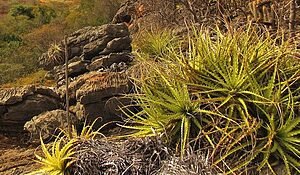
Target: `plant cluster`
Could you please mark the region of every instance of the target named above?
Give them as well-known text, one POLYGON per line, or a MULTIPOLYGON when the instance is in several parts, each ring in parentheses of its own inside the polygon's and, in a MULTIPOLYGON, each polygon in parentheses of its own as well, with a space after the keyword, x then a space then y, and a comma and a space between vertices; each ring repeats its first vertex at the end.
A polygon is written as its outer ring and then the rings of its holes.
POLYGON ((87 141, 93 140, 99 135, 103 135, 99 131, 101 128, 95 131, 93 129, 93 125, 95 124, 96 120, 90 125, 85 124, 80 132, 74 126, 70 127, 72 128, 71 134, 69 136, 69 132, 65 130, 61 130, 60 134, 56 138, 53 143, 50 143, 50 145, 46 146, 41 136, 40 138, 41 142, 41 149, 44 155, 42 156, 35 153, 36 160, 34 160, 42 166, 39 169, 26 175, 66 175, 70 174, 68 168, 72 166, 73 163, 77 161, 76 157, 74 156, 76 153, 76 146, 87 141))
MULTIPOLYGON (((143 58, 142 64, 148 64, 146 74, 136 81, 136 93, 130 96, 137 102, 139 112, 127 112, 129 120, 125 127, 135 130, 130 136, 139 137, 158 135, 165 139, 169 143, 174 143, 180 152, 183 159, 188 144, 196 149, 205 147, 211 150, 210 159, 214 166, 225 173, 241 173, 252 170, 260 171, 267 168, 274 174, 274 166, 283 165, 287 174, 300 173, 300 155, 299 80, 300 76, 299 61, 294 55, 297 50, 290 44, 267 33, 260 35, 250 28, 245 31, 234 31, 223 33, 218 30, 212 31, 198 30, 194 29, 189 32, 188 36, 171 45, 158 54, 159 58, 155 61, 148 61, 143 58)), ((153 45, 166 45, 166 40, 157 39, 153 45)), ((157 53, 162 50, 158 47, 157 53)), ((139 54, 143 56, 148 54, 139 54)))

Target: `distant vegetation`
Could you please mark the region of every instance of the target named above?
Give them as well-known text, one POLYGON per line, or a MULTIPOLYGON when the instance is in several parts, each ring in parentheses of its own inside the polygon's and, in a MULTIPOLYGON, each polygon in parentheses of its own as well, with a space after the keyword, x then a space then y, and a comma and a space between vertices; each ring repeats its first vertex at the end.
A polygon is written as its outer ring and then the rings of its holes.
POLYGON ((61 40, 63 36, 85 26, 94 26, 103 24, 109 22, 119 7, 122 0, 77 0, 66 3, 58 1, 20 1, 12 1, 0 0, 0 73, 0 84, 11 82, 18 78, 29 74, 38 71, 38 66, 37 62, 40 55, 47 50, 51 43, 57 42, 61 40))

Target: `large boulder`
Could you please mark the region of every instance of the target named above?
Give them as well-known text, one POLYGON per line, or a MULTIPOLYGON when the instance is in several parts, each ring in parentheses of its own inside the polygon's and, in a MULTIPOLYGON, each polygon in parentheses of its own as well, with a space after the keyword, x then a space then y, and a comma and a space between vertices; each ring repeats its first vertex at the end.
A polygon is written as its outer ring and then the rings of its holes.
POLYGON ((124 94, 129 92, 129 81, 126 74, 125 73, 113 72, 97 72, 94 74, 87 74, 89 75, 85 82, 82 86, 76 90, 76 98, 81 104, 85 104, 92 103, 110 98, 111 97, 124 94))
MULTIPOLYGON (((104 123, 108 122, 112 120, 116 120, 121 113, 118 111, 120 106, 130 103, 130 100, 121 98, 119 97, 129 92, 131 88, 127 74, 124 72, 91 72, 78 77, 77 79, 70 83, 69 89, 70 93, 70 100, 75 103, 71 108, 72 112, 77 115, 77 118, 86 118, 90 123, 94 120, 99 117, 101 122, 104 123)), ((65 86, 62 86, 59 90, 62 99, 65 95, 65 86)))
MULTIPOLYGON (((66 131, 68 125, 67 120, 67 112, 63 110, 58 109, 58 110, 49 111, 45 112, 33 117, 31 120, 25 123, 24 128, 27 131, 31 134, 31 141, 34 142, 39 142, 41 136, 43 140, 46 140, 51 138, 55 135, 61 132, 60 128, 61 129, 66 131)), ((74 115, 70 112, 70 116, 72 124, 75 124, 77 120, 74 115)))
POLYGON ((23 131, 23 126, 27 121, 31 120, 33 116, 37 115, 43 112, 55 109, 58 109, 62 107, 61 102, 59 95, 55 92, 53 88, 46 87, 32 86, 24 86, 26 87, 11 88, 1 89, 0 92, 0 131, 10 132, 16 132, 23 131))

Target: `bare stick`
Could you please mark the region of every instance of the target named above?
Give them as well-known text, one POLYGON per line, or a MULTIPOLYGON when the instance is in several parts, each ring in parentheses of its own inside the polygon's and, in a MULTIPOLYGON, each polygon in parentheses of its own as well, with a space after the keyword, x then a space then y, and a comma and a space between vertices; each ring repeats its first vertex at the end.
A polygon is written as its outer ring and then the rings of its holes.
POLYGON ((295 23, 296 7, 296 0, 291 0, 290 3, 290 14, 289 21, 289 25, 290 39, 294 40, 293 39, 293 38, 295 35, 294 31, 295 29, 295 23))
POLYGON ((67 120, 68 130, 68 134, 70 138, 72 137, 71 132, 71 123, 72 123, 69 112, 69 90, 68 85, 69 87, 68 69, 68 57, 69 57, 68 53, 68 49, 67 44, 68 44, 67 37, 66 35, 64 39, 65 49, 64 47, 65 51, 65 80, 66 90, 65 88, 66 92, 66 106, 67 120))

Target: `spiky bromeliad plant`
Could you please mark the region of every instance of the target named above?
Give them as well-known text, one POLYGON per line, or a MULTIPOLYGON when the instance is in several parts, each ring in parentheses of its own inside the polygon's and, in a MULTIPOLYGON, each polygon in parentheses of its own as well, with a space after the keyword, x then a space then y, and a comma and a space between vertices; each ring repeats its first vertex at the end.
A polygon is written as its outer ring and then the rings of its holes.
POLYGON ((73 156, 75 153, 75 147, 78 142, 84 141, 91 140, 95 139, 98 135, 102 135, 99 131, 106 125, 104 125, 94 132, 93 127, 94 125, 97 120, 96 120, 89 126, 85 121, 83 128, 79 134, 76 129, 73 125, 72 128, 71 137, 66 130, 61 130, 61 133, 57 137, 54 142, 47 147, 44 143, 41 136, 41 148, 44 155, 45 156, 41 156, 35 153, 37 160, 34 160, 43 166, 37 170, 26 175, 68 175, 68 167, 77 160, 73 156))
POLYGON ((89 140, 93 140, 98 136, 100 135, 104 137, 104 135, 99 131, 103 128, 108 124, 106 124, 102 125, 101 127, 96 130, 93 129, 94 126, 98 119, 97 117, 93 122, 89 125, 87 121, 85 121, 83 126, 79 133, 77 128, 73 125, 72 126, 71 133, 71 137, 67 131, 65 130, 61 130, 62 133, 66 136, 68 140, 75 140, 82 141, 89 140))
MULTIPOLYGON (((174 70, 164 71, 159 71, 159 75, 148 79, 140 84, 139 93, 135 96, 142 109, 140 113, 134 114, 131 118, 136 125, 129 127, 139 131, 134 135, 142 136, 167 133, 171 140, 179 136, 182 152, 191 137, 195 137, 190 132, 196 130, 200 136, 206 133, 204 142, 208 142, 214 148, 212 159, 215 165, 221 167, 230 173, 241 172, 258 163, 257 169, 268 168, 273 171, 274 160, 284 163, 288 174, 299 170, 299 123, 298 119, 299 113, 299 87, 295 86, 299 83, 299 64, 287 64, 287 62, 298 61, 290 56, 294 50, 283 42, 279 44, 267 34, 261 36, 249 29, 245 32, 223 33, 217 30, 214 38, 207 32, 194 30, 188 39, 188 45, 178 49, 178 45, 168 48, 168 52, 164 53, 160 63, 167 68, 174 68, 174 70), (210 125, 210 132, 204 132, 203 127, 204 122, 206 127, 210 125), (224 115, 215 115, 219 111, 224 115)), ((149 69, 155 68, 155 66, 149 66, 149 69)))
POLYGON ((74 144, 77 140, 68 140, 64 137, 57 137, 57 138, 48 149, 41 137, 41 148, 44 155, 45 156, 41 156, 37 154, 35 154, 37 160, 35 161, 42 165, 43 166, 36 171, 35 171, 28 174, 26 175, 65 175, 67 174, 66 169, 72 164, 73 160, 72 161, 72 156, 75 152, 74 151, 74 144))
POLYGON ((299 66, 287 67, 286 61, 297 61, 291 57, 292 50, 283 43, 281 45, 272 40, 269 35, 259 36, 255 33, 249 30, 245 32, 230 33, 225 35, 218 31, 216 37, 213 41, 209 34, 194 32, 195 39, 190 37, 187 57, 182 54, 175 54, 174 58, 182 65, 184 72, 183 74, 190 79, 190 87, 205 100, 213 104, 221 112, 234 122, 228 120, 216 126, 215 129, 219 131, 221 135, 220 139, 215 143, 214 153, 220 157, 214 162, 217 164, 226 159, 233 161, 235 157, 239 157, 239 162, 229 169, 231 173, 238 171, 248 166, 253 162, 259 162, 258 169, 269 167, 272 171, 271 157, 276 157, 285 163, 287 172, 291 175, 290 166, 298 172, 300 158, 298 148, 300 139, 296 137, 291 138, 287 138, 298 134, 298 125, 296 117, 298 114, 293 113, 283 114, 289 111, 295 111, 299 106, 293 104, 300 99, 294 96, 299 93, 299 88, 293 85, 300 79, 299 66), (289 126, 291 121, 295 121, 294 125, 289 126), (289 143, 281 141, 286 139, 290 141, 289 143), (269 150, 271 144, 276 146, 269 150), (291 157, 289 153, 294 154, 291 157), (275 149, 280 145, 279 149, 275 149))
POLYGON ((136 49, 141 51, 139 53, 143 54, 143 57, 148 57, 152 58, 159 59, 167 52, 168 46, 173 45, 174 47, 177 42, 177 38, 173 36, 171 30, 163 29, 165 30, 147 32, 140 34, 143 36, 137 38, 134 42, 137 47, 136 49))
POLYGON ((155 76, 144 79, 139 81, 140 87, 138 87, 137 93, 132 96, 137 101, 141 111, 137 113, 132 113, 131 115, 127 113, 133 124, 133 126, 124 126, 137 131, 129 136, 141 137, 150 136, 162 136, 170 142, 175 142, 179 143, 182 157, 186 147, 191 136, 195 138, 202 129, 203 123, 207 123, 212 115, 219 115, 219 114, 200 108, 200 101, 198 97, 189 94, 187 85, 174 79, 170 78, 170 76, 166 76, 167 73, 158 68, 152 71, 154 71, 155 76))

